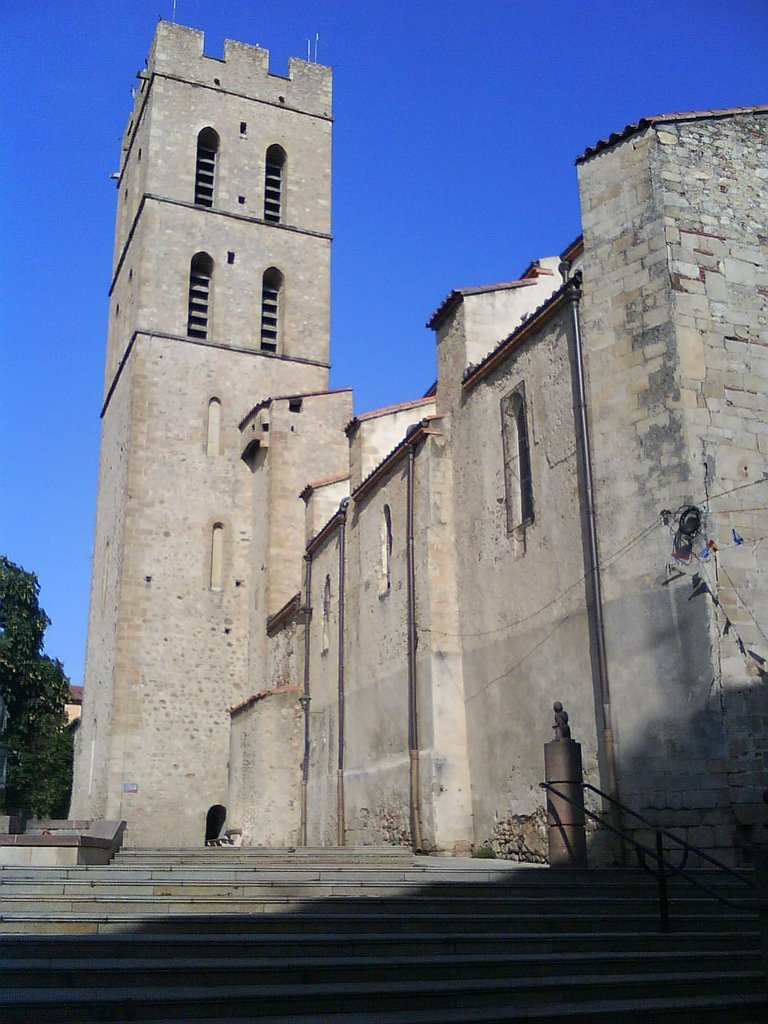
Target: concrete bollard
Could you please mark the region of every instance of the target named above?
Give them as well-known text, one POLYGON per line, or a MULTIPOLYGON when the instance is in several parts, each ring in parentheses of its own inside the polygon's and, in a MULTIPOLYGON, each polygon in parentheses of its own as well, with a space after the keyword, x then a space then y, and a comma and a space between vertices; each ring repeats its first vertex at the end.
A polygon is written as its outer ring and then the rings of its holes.
MULTIPOLYGON (((562 713, 562 706, 555 704, 556 718, 555 723, 556 739, 544 745, 545 765, 545 780, 564 796, 559 796, 547 789, 547 806, 549 865, 554 868, 586 868, 587 864, 581 747, 578 742, 562 736, 563 729, 557 722, 562 713)), ((565 729, 570 733, 565 715, 565 729)))

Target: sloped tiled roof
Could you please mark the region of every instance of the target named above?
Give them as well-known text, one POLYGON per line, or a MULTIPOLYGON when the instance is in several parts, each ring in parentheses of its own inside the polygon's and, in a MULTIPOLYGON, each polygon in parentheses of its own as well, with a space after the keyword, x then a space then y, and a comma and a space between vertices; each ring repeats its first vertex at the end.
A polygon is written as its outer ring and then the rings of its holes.
POLYGON ((673 122, 707 119, 712 119, 748 113, 768 113, 768 105, 749 106, 719 109, 661 114, 643 118, 637 122, 626 125, 622 130, 612 133, 606 138, 600 140, 592 146, 587 148, 576 160, 577 165, 609 147, 652 125, 673 122))

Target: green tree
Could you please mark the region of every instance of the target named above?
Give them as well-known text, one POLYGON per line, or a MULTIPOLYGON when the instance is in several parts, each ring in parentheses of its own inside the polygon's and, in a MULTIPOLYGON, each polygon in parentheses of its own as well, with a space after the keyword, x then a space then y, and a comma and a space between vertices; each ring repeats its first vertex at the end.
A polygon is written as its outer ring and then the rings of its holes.
POLYGON ((2 741, 10 747, 7 775, 6 808, 30 809, 40 817, 66 817, 71 787, 73 754, 72 735, 67 729, 65 706, 69 697, 69 682, 59 661, 43 654, 44 633, 50 621, 39 603, 39 584, 35 574, 27 572, 4 556, 0 556, 0 690, 8 712, 8 724, 2 741))

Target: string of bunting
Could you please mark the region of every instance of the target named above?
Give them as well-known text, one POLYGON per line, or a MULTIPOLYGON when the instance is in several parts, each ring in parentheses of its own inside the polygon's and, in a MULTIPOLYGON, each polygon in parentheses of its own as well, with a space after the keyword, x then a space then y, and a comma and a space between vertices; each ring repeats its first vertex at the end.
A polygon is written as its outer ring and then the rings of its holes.
MULTIPOLYGON (((732 635, 742 656, 753 660, 759 666, 761 673, 765 672, 766 658, 748 647, 725 610, 714 589, 696 567, 696 563, 706 565, 716 563, 729 582, 738 600, 748 613, 761 635, 765 636, 718 557, 720 551, 742 547, 745 543, 749 543, 754 554, 766 536, 745 537, 736 526, 730 526, 730 538, 726 541, 716 539, 705 530, 709 516, 753 511, 753 509, 730 509, 712 512, 708 509, 703 510, 695 505, 683 505, 674 512, 665 508, 660 514, 663 522, 673 535, 671 556, 675 561, 667 566, 667 584, 685 575, 692 575, 693 591, 689 599, 706 592, 725 618, 723 636, 732 635), (706 539, 701 548, 702 537, 706 539)), ((753 483, 768 481, 768 474, 764 474, 762 480, 753 483)))

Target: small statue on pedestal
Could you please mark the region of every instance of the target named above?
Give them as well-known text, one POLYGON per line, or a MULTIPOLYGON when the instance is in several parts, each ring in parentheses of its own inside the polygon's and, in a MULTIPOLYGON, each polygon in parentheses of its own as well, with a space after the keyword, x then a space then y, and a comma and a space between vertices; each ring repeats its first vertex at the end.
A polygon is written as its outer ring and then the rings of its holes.
POLYGON ((554 732, 554 740, 558 741, 567 739, 571 739, 571 733, 568 713, 564 710, 561 702, 557 701, 553 703, 554 717, 553 727, 554 732))

